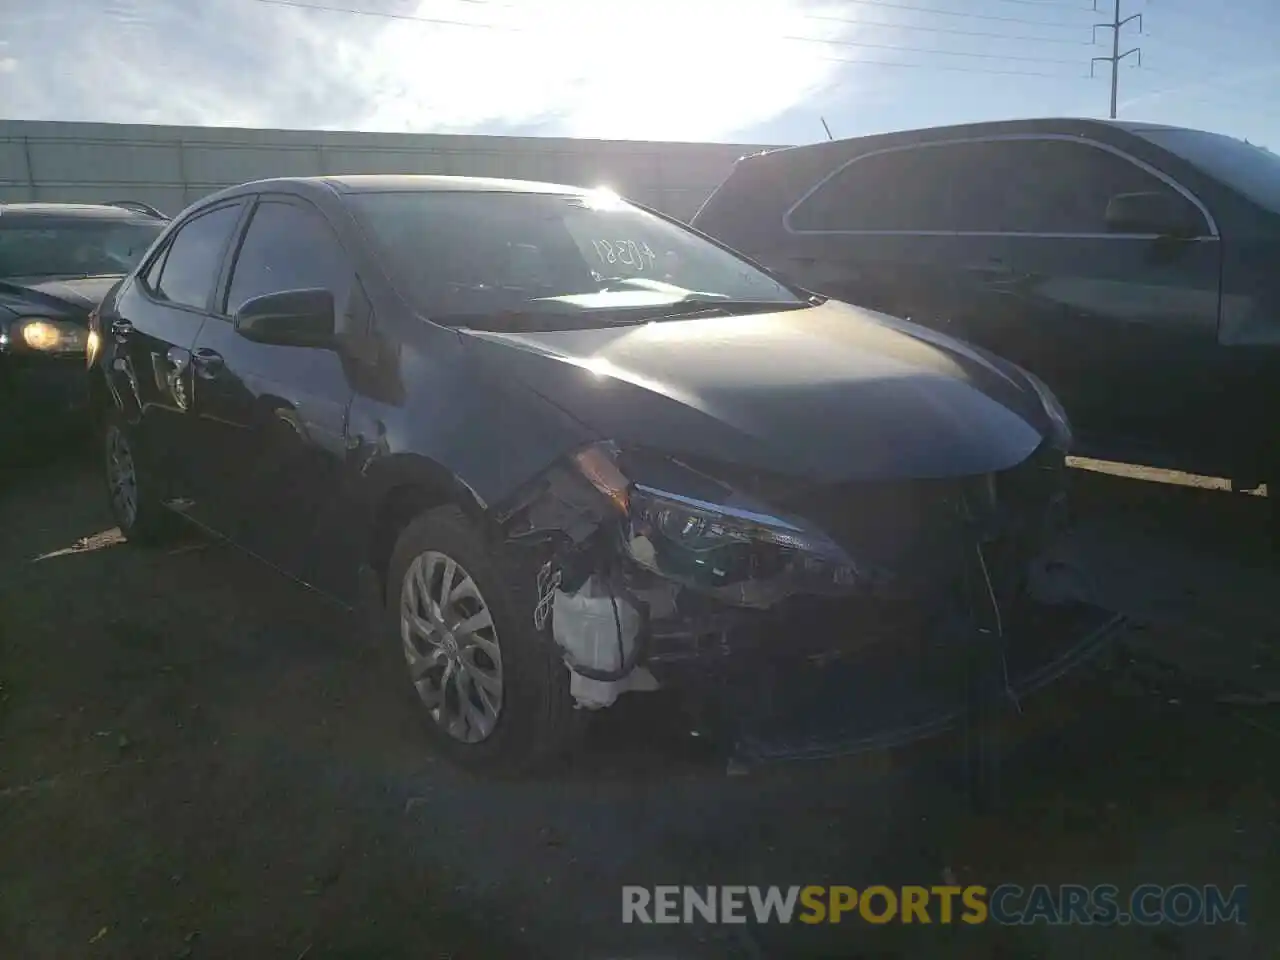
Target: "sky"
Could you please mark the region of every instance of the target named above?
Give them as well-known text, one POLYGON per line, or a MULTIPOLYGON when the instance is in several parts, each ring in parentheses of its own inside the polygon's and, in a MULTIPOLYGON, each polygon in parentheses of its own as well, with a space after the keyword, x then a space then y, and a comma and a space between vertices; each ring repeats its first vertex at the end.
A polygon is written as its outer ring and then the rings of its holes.
MULTIPOLYGON (((1090 59, 1111 54, 1111 30, 1092 27, 1111 18, 1115 0, 1088 0, 0 0, 0 118, 407 132, 467 133, 798 144, 825 138, 824 120, 836 137, 961 122, 1036 116, 1107 116, 1111 65, 1090 59)), ((1118 117, 1210 129, 1280 149, 1280 2, 1269 0, 1120 0, 1121 16, 1142 15, 1121 30, 1120 52, 1139 47, 1120 67, 1118 117)))

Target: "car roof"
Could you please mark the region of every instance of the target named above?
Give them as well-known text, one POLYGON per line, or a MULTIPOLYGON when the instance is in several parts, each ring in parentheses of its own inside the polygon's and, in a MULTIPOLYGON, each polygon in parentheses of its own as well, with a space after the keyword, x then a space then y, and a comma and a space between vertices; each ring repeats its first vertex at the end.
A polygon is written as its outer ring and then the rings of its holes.
POLYGON ((95 219, 154 222, 158 219, 128 208, 103 204, 44 202, 17 202, 15 203, 0 203, 0 219, 9 215, 20 215, 25 218, 36 217, 55 217, 61 219, 95 219))
POLYGON ((584 195, 592 191, 588 188, 553 183, 513 179, 438 175, 387 174, 354 174, 329 176, 276 178, 253 181, 220 191, 219 197, 277 190, 292 192, 308 192, 318 187, 342 194, 385 192, 458 192, 525 193, 584 195))
POLYGON ((747 160, 764 156, 776 158, 787 154, 840 149, 841 144, 878 140, 904 144, 927 137, 977 137, 1024 133, 1065 134, 1082 135, 1105 127, 1135 134, 1146 130, 1171 129, 1189 129, 1169 125, 1079 117, 1046 117, 927 127, 884 132, 763 151, 741 159, 747 160))

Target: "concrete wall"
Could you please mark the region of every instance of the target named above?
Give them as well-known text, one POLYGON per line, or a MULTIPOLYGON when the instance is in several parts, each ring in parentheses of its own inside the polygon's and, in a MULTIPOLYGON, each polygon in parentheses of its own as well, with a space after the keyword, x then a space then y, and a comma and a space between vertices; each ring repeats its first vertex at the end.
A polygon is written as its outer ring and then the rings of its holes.
POLYGON ((722 181, 736 158, 763 148, 757 145, 678 143, 438 135, 420 135, 71 123, 0 120, 0 202, 26 200, 85 201, 137 199, 172 214, 204 195, 228 185, 271 176, 396 172, 510 177, 591 186, 606 184, 620 193, 681 218, 689 218, 713 188, 722 181))

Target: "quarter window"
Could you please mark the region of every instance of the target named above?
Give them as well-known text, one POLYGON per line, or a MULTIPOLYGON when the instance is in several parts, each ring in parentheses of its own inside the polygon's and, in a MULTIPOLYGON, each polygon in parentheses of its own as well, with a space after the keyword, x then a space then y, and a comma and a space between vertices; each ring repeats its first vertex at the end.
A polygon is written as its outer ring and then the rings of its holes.
POLYGON ((167 244, 152 261, 140 278, 148 289, 155 293, 159 288, 159 280, 171 245, 167 244))
POLYGON ((343 313, 353 280, 353 271, 347 256, 330 227, 318 211, 295 204, 277 201, 264 201, 257 206, 236 259, 226 300, 227 312, 233 314, 248 300, 268 294, 301 289, 327 289, 333 294, 338 313, 343 313))
POLYGON ((215 284, 226 244, 236 224, 241 209, 238 205, 221 207, 198 216, 179 227, 164 256, 158 279, 154 284, 149 283, 157 296, 174 304, 204 309, 215 284))

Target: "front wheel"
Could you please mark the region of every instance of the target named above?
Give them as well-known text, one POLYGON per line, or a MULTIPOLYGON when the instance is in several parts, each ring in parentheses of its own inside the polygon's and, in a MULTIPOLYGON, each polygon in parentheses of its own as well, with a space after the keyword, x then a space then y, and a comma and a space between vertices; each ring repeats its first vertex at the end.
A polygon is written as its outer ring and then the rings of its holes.
POLYGON ((174 518, 164 507, 155 482, 140 460, 135 432, 118 412, 113 411, 103 418, 101 433, 106 485, 112 514, 125 540, 146 545, 161 543, 173 537, 175 527, 174 518))
POLYGON ((457 507, 443 507, 421 515, 401 532, 389 565, 385 602, 388 624, 399 643, 409 681, 424 714, 428 732, 439 751, 463 768, 496 775, 518 775, 542 767, 563 755, 577 740, 583 722, 569 695, 569 674, 549 633, 533 628, 535 574, 505 554, 501 545, 492 546, 457 507))

